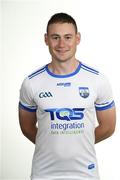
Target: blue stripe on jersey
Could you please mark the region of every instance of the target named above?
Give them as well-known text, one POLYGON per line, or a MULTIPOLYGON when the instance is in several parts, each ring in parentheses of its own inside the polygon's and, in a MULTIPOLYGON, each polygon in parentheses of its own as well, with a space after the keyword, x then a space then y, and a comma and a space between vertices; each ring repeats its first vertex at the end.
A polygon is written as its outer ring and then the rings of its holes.
POLYGON ((83 64, 81 66, 82 70, 83 69, 90 72, 98 75, 99 73, 100 72, 96 70, 87 66, 83 64))
POLYGON ((113 100, 110 104, 103 106, 100 107, 96 106, 95 105, 96 110, 100 111, 112 108, 114 105, 115 107, 115 102, 113 100))
POLYGON ((35 107, 33 108, 32 106, 32 108, 24 106, 20 101, 19 103, 19 108, 26 110, 30 112, 36 112, 37 108, 35 107))
POLYGON ((32 76, 29 77, 28 75, 29 79, 30 79, 44 72, 46 69, 43 70, 37 73, 32 76))
POLYGON ((46 70, 45 67, 44 65, 44 67, 36 71, 28 76, 29 80, 30 79, 35 76, 45 71, 46 70))

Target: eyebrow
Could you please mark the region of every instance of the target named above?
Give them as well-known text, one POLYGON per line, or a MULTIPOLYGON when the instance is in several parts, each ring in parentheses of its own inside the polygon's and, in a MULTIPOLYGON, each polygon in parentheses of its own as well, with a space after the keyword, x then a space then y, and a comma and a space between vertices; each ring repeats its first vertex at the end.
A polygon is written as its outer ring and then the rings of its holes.
MULTIPOLYGON (((60 37, 60 35, 58 34, 53 34, 49 35, 52 37, 56 36, 60 37)), ((63 36, 73 36, 73 34, 66 34, 63 36)))
POLYGON ((61 36, 58 34, 52 34, 50 36, 52 37, 57 36, 61 36))

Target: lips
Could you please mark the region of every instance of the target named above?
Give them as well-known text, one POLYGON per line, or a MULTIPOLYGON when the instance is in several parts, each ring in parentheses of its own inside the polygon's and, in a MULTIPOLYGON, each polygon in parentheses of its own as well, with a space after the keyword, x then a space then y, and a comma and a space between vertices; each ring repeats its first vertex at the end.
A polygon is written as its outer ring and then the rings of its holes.
POLYGON ((55 50, 59 53, 65 53, 69 51, 70 50, 55 50))

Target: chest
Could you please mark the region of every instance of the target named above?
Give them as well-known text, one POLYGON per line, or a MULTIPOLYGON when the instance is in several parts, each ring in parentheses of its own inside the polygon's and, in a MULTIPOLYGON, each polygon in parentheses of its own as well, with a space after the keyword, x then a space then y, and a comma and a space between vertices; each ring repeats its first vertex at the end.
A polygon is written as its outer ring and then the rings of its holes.
POLYGON ((37 88, 35 93, 34 96, 34 100, 38 107, 38 108, 42 110, 50 108, 90 108, 94 106, 94 103, 97 95, 96 92, 95 88, 88 82, 81 82, 71 81, 59 82, 55 81, 57 82, 47 82, 37 88))

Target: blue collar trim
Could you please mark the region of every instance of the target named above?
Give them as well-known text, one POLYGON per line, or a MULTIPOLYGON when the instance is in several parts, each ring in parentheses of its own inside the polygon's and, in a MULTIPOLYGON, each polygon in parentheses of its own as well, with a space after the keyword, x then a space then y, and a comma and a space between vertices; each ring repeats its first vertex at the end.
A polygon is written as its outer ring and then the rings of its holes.
POLYGON ((48 74, 56 78, 67 78, 73 76, 78 73, 81 67, 81 63, 79 61, 79 64, 75 71, 72 73, 64 75, 58 75, 51 72, 48 67, 48 63, 46 66, 47 67, 45 67, 48 74))

